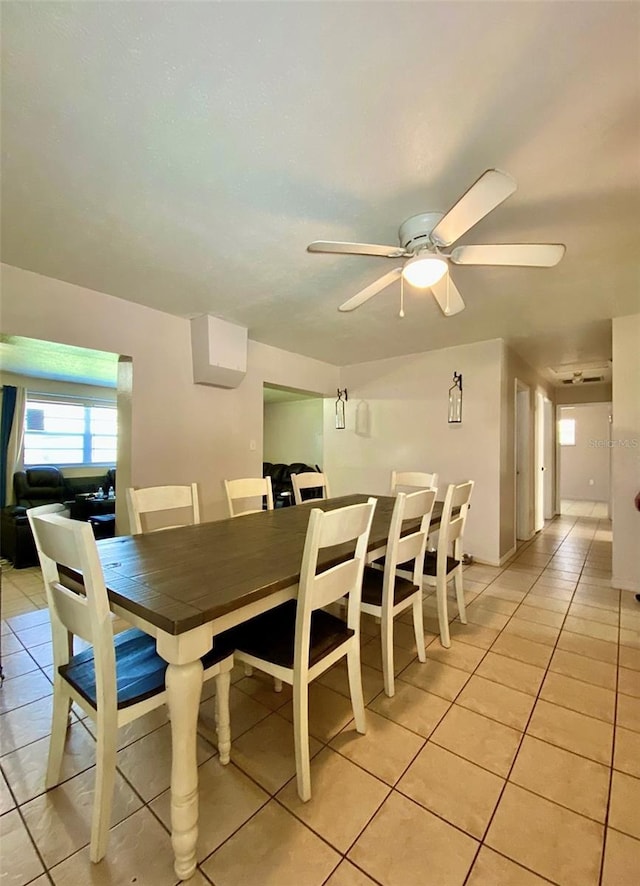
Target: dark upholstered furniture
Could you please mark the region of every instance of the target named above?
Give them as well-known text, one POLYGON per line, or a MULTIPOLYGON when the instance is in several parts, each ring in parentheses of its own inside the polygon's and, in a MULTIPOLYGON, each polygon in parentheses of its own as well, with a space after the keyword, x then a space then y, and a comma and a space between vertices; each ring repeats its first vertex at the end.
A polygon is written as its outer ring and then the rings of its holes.
POLYGON ((289 465, 279 463, 275 464, 263 462, 263 477, 270 476, 272 483, 274 506, 276 508, 293 505, 294 501, 293 491, 291 479, 291 475, 295 473, 315 472, 321 470, 316 466, 315 468, 303 463, 293 463, 289 465))
MULTIPOLYGON (((2 509, 0 517, 0 552, 2 557, 10 560, 17 569, 38 565, 38 558, 26 512, 28 508, 56 502, 73 503, 77 494, 92 492, 101 487, 107 492, 110 486, 115 487, 115 469, 110 469, 107 474, 78 478, 65 478, 58 467, 45 465, 31 467, 14 474, 13 482, 16 504, 2 509)), ((93 527, 98 538, 113 534, 114 523, 109 526, 93 527)))

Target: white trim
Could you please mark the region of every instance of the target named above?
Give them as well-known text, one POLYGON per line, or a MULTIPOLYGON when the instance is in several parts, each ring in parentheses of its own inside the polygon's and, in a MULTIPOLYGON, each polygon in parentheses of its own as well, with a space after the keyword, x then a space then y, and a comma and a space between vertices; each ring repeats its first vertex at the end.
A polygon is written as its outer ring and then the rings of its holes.
POLYGON ((636 581, 631 580, 619 579, 615 576, 612 576, 611 585, 612 588, 621 590, 625 592, 634 593, 640 593, 640 587, 636 581))

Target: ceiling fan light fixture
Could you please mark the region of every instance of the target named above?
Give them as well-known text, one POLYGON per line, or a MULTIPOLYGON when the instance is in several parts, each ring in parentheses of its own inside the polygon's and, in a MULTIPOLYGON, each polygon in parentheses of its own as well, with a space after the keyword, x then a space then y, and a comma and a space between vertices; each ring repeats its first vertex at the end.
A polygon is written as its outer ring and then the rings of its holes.
POLYGON ((440 280, 447 271, 448 267, 446 261, 434 255, 418 255, 408 260, 404 266, 402 273, 405 280, 411 285, 417 288, 426 288, 431 286, 440 280))

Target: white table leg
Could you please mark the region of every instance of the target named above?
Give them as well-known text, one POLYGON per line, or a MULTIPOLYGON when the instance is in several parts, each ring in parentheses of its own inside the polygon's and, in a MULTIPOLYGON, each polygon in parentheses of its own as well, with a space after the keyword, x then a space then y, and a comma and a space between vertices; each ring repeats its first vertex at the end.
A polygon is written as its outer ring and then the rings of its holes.
POLYGON ((198 786, 196 729, 203 677, 203 667, 200 660, 184 664, 169 664, 166 674, 167 697, 171 718, 172 748, 171 797, 171 838, 175 856, 174 872, 182 881, 192 876, 196 867, 196 847, 198 832, 198 786))

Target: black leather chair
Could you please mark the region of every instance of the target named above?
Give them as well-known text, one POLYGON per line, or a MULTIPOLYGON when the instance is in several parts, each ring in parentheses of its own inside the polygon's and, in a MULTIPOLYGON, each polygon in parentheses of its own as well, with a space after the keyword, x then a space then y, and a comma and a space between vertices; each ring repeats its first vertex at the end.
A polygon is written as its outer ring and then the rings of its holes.
POLYGON ((13 481, 16 505, 3 508, 0 523, 1 555, 12 562, 15 568, 24 568, 38 565, 37 553, 26 513, 27 508, 58 502, 64 502, 67 498, 64 478, 59 469, 53 466, 35 466, 14 474, 13 481))
POLYGON ((28 508, 56 502, 61 502, 65 500, 65 483, 63 475, 57 467, 49 466, 35 466, 14 474, 13 480, 16 505, 28 508))

